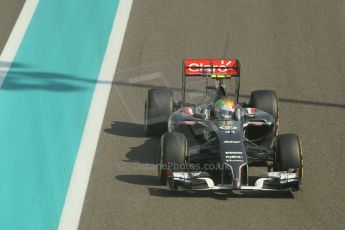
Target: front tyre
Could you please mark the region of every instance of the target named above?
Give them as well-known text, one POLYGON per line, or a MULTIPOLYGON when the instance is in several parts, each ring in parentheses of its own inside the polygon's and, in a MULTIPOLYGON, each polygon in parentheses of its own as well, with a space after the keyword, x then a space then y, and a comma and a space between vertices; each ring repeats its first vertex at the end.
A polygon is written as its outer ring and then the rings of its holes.
POLYGON ((162 184, 167 184, 167 171, 171 169, 180 165, 184 164, 187 154, 187 140, 184 134, 176 132, 170 132, 164 134, 161 138, 160 150, 160 154, 158 168, 158 177, 162 184))
MULTIPOLYGON (((293 169, 299 172, 300 182, 303 177, 303 156, 301 144, 299 138, 296 134, 284 134, 282 135, 278 135, 276 139, 275 146, 275 150, 276 152, 274 162, 274 171, 288 171, 289 169, 293 169)), ((300 190, 300 183, 298 183, 295 187, 296 190, 300 190)))

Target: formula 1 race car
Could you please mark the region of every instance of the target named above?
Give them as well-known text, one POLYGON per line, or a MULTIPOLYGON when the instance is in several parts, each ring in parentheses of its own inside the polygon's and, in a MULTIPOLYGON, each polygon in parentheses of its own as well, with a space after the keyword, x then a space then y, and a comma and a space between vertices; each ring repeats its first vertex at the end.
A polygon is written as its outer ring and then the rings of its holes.
POLYGON ((195 190, 299 190, 303 174, 303 164, 301 143, 297 135, 293 134, 278 135, 278 100, 275 92, 271 90, 257 90, 252 92, 248 102, 239 102, 240 72, 240 62, 235 59, 227 60, 211 59, 186 59, 183 63, 182 90, 182 101, 177 101, 169 88, 157 88, 149 90, 145 104, 145 131, 148 136, 160 136, 158 176, 162 183, 167 184, 170 189, 195 190), (267 171, 262 174, 252 183, 249 179, 249 166, 267 166, 267 171))

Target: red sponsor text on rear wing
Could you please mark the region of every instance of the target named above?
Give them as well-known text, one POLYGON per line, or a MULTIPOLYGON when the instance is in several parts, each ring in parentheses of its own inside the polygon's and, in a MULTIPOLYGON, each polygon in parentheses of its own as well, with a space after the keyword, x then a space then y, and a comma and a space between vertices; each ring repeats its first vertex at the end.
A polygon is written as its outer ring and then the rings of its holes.
POLYGON ((239 77, 240 75, 240 64, 238 60, 236 59, 185 59, 183 65, 184 63, 184 76, 214 76, 221 75, 230 77, 232 76, 239 77))

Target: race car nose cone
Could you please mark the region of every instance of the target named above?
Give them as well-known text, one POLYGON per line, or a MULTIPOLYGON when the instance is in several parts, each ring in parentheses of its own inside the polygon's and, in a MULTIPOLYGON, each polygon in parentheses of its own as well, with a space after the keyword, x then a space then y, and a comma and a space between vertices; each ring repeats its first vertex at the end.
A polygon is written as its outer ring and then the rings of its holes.
POLYGON ((233 189, 241 189, 241 182, 240 178, 234 178, 232 182, 233 189))

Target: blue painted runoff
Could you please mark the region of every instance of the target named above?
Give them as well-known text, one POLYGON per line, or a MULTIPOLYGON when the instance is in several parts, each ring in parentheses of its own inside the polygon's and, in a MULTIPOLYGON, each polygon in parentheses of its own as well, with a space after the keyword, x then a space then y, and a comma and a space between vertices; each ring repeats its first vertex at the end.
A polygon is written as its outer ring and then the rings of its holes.
POLYGON ((76 156, 80 143, 90 104, 103 59, 118 6, 119 0, 41 0, 38 6, 23 40, 3 86, 0 90, 0 229, 28 229, 40 230, 57 229, 76 156))

